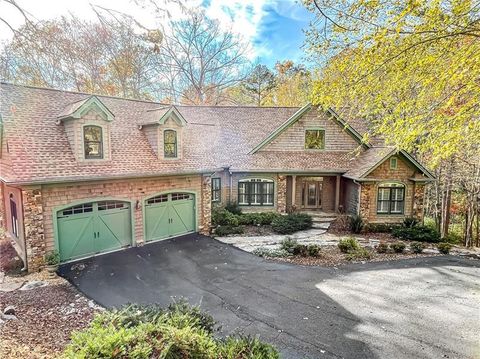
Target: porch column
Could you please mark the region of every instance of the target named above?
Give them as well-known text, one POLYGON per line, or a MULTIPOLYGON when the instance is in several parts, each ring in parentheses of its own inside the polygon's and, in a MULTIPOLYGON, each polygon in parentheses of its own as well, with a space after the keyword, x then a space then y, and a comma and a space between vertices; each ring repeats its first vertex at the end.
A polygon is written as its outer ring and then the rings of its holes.
POLYGON ((340 175, 337 175, 336 178, 335 196, 335 211, 337 214, 339 210, 339 206, 340 188, 340 175))
POLYGON ((292 192, 291 190, 292 196, 292 202, 291 206, 293 210, 294 209, 296 208, 295 202, 296 196, 296 175, 292 175, 292 192))

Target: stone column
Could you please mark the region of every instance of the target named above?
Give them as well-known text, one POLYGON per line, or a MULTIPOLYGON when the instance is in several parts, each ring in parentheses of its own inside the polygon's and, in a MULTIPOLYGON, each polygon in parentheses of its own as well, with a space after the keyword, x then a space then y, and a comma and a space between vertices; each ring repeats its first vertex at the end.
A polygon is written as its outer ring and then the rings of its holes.
POLYGON ((284 175, 279 175, 277 181, 277 211, 280 213, 286 213, 286 203, 287 181, 287 177, 284 175))
POLYGON ((361 185, 360 202, 360 216, 366 221, 370 220, 369 219, 371 203, 371 200, 374 193, 374 185, 372 184, 368 184, 364 183, 361 185))
POLYGON ((412 208, 412 216, 419 219, 419 220, 423 220, 424 210, 425 185, 422 183, 416 183, 415 182, 413 191, 412 208))
POLYGON ((30 187, 22 189, 22 201, 24 217, 24 233, 26 245, 26 254, 28 271, 33 272, 38 270, 44 265, 44 257, 46 253, 46 243, 44 233, 44 218, 42 200, 42 195, 41 186, 36 187, 30 187))
POLYGON ((211 198, 211 176, 203 176, 202 179, 201 195, 201 199, 199 205, 201 205, 201 209, 198 214, 201 216, 200 220, 199 231, 201 234, 208 235, 210 234, 211 220, 211 211, 212 207, 211 198))

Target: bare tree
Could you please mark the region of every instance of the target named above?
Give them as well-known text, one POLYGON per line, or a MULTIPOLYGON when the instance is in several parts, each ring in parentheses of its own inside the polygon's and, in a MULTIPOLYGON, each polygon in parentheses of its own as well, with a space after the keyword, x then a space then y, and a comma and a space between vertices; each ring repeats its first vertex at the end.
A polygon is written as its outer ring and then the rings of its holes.
POLYGON ((161 80, 173 101, 195 104, 218 104, 221 100, 225 89, 238 83, 245 78, 249 62, 247 58, 248 47, 239 36, 230 30, 222 30, 219 23, 206 17, 203 11, 189 11, 187 19, 171 22, 171 30, 165 33, 158 63, 161 80))

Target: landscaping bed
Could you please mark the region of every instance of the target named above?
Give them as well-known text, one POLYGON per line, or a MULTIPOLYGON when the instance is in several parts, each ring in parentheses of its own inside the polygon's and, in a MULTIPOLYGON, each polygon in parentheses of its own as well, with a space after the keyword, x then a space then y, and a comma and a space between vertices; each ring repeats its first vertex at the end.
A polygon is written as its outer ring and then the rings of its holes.
POLYGON ((66 281, 60 278, 50 279, 45 272, 16 278, 6 277, 4 284, 8 284, 25 282, 30 283, 35 282, 47 285, 28 290, 17 289, 7 292, 0 291, 0 308, 2 312, 8 306, 13 306, 16 319, 5 320, 0 326, 0 358, 57 358, 69 341, 71 332, 84 328, 91 322, 95 312, 99 312, 99 308, 85 297, 66 281))

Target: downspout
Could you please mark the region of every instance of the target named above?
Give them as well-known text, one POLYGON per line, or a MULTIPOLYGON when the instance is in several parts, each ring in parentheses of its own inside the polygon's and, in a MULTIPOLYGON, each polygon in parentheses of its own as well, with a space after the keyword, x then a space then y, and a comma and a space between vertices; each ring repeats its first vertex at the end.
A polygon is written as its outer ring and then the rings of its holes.
POLYGON ((361 192, 362 188, 361 183, 357 182, 354 178, 353 181, 353 183, 357 185, 359 190, 358 191, 357 211, 357 215, 360 215, 360 210, 361 192))

